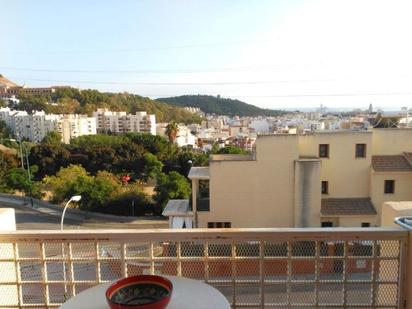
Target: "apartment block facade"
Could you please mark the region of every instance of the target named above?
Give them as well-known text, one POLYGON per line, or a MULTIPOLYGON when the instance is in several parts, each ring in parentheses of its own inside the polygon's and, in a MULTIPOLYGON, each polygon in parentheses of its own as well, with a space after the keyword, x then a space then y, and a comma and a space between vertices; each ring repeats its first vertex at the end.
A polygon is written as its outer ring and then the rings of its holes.
POLYGON ((11 129, 14 135, 35 142, 41 142, 48 132, 55 131, 59 132, 62 136, 62 142, 66 143, 70 143, 70 139, 84 135, 92 135, 96 134, 96 119, 93 117, 87 117, 87 115, 75 115, 73 114, 67 115, 47 114, 43 111, 37 111, 32 114, 29 114, 25 111, 19 111, 11 110, 8 108, 0 108, 0 120, 4 121, 9 128, 11 129))
POLYGON ((192 182, 192 196, 189 209, 196 227, 327 227, 335 226, 352 227, 379 226, 381 221, 382 203, 389 201, 403 201, 412 200, 412 129, 373 129, 373 131, 349 131, 315 132, 298 135, 285 134, 258 136, 254 153, 246 156, 232 155, 212 155, 209 167, 192 167, 189 176, 192 182))
POLYGON ((128 114, 125 112, 119 112, 111 111, 107 109, 99 109, 92 114, 96 119, 98 132, 104 132, 123 133, 134 132, 149 133, 156 136, 156 122, 155 115, 149 114, 145 112, 137 112, 133 115, 134 114, 128 114))
POLYGON ((63 143, 69 144, 71 139, 74 138, 85 135, 94 135, 97 133, 96 128, 96 119, 93 117, 87 117, 87 115, 69 114, 70 115, 65 115, 58 120, 57 125, 57 131, 61 134, 63 143))

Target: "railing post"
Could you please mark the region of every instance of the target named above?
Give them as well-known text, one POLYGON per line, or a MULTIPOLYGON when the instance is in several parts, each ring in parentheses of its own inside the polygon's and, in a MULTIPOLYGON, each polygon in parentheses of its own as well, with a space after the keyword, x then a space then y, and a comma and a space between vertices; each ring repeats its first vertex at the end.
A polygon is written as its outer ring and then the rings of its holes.
MULTIPOLYGON (((18 248, 17 243, 14 242, 10 243, 0 243, 0 257, 5 258, 15 259, 13 264, 10 263, 5 266, 2 265, 0 273, 0 282, 9 281, 11 277, 16 283, 15 287, 10 288, 7 295, 1 295, 0 300, 0 305, 9 305, 16 304, 21 307, 22 303, 21 286, 20 267, 18 248)), ((16 231, 15 212, 13 208, 5 208, 0 210, 0 231, 16 231)))
POLYGON ((405 308, 408 309, 412 309, 412 231, 408 231, 408 237, 406 243, 407 247, 406 248, 407 253, 405 261, 406 265, 405 291, 405 308))

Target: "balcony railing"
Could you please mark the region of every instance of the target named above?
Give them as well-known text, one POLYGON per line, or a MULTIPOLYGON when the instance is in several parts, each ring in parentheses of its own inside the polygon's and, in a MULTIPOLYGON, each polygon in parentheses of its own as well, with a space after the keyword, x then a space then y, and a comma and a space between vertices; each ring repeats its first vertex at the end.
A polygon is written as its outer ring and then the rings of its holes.
POLYGON ((405 230, 372 228, 368 229, 249 229, 139 230, 47 231, 19 231, 0 234, 0 308, 54 308, 60 306, 65 300, 94 285, 124 277, 139 274, 158 274, 183 276, 204 281, 214 286, 224 294, 234 308, 404 308, 406 297, 407 261, 412 259, 408 254, 409 232, 405 230))

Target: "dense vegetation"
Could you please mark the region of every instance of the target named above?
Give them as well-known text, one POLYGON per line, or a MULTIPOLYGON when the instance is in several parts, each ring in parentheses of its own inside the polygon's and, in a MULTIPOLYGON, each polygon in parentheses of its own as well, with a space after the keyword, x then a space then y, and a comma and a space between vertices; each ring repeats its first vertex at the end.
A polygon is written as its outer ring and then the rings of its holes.
POLYGON ((78 207, 85 210, 124 215, 135 215, 160 214, 169 198, 189 198, 191 191, 189 182, 186 177, 192 165, 203 166, 208 164, 208 154, 196 152, 189 149, 179 148, 165 138, 148 134, 140 134, 134 133, 122 135, 113 135, 101 134, 81 137, 74 139, 70 145, 62 144, 58 133, 53 132, 48 134, 42 142, 36 145, 24 142, 23 146, 28 149, 32 182, 28 180, 27 171, 21 168, 19 157, 18 144, 10 142, 10 152, 0 148, 0 192, 12 192, 19 191, 41 198, 46 192, 54 203, 60 203, 77 194, 82 194, 82 199, 78 207), (154 195, 147 191, 150 186, 154 186, 154 195))
POLYGON ((177 97, 161 98, 157 99, 157 101, 165 102, 182 107, 198 107, 204 112, 210 114, 233 116, 277 116, 283 113, 282 111, 265 109, 262 109, 253 105, 237 100, 206 95, 185 95, 177 97))
POLYGON ((96 90, 80 90, 72 88, 67 89, 59 89, 54 93, 50 95, 29 95, 22 93, 19 96, 20 101, 19 105, 13 107, 17 109, 24 110, 30 113, 34 110, 43 110, 48 113, 64 114, 75 113, 91 115, 97 108, 107 108, 114 111, 125 111, 129 113, 134 113, 138 111, 146 111, 150 114, 155 114, 157 122, 168 122, 172 120, 184 123, 193 123, 200 122, 201 119, 197 116, 190 113, 181 108, 164 103, 158 102, 151 99, 128 93, 103 93, 96 90))

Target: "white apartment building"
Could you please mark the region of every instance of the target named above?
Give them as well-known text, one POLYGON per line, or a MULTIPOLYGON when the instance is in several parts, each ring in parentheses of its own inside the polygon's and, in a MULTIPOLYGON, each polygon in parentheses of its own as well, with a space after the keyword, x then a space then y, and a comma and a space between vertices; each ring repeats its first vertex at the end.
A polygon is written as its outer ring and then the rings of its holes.
POLYGON ((57 127, 57 131, 61 134, 62 138, 62 142, 68 144, 72 138, 74 138, 85 135, 94 135, 97 133, 96 126, 96 118, 92 117, 87 117, 86 115, 68 114, 70 115, 65 115, 58 120, 57 127))
POLYGON ((179 125, 179 129, 178 134, 176 141, 176 142, 180 148, 181 147, 186 146, 197 147, 197 139, 195 135, 193 135, 188 127, 183 125, 179 125))
POLYGON ((0 120, 4 121, 6 124, 12 131, 14 135, 36 142, 42 141, 49 131, 58 131, 62 136, 62 142, 69 143, 71 138, 74 138, 83 135, 91 135, 96 134, 96 119, 93 117, 88 117, 85 115, 67 115, 47 114, 43 111, 37 111, 33 114, 29 114, 25 111, 19 111, 11 110, 8 108, 0 108, 0 120))
POLYGON ((51 114, 47 114, 43 111, 36 111, 32 116, 27 117, 29 121, 29 125, 28 129, 27 136, 23 136, 33 141, 40 142, 46 136, 48 132, 56 131, 58 127, 58 121, 60 117, 59 115, 51 114))
MULTIPOLYGON (((190 146, 193 147, 197 147, 197 137, 191 133, 191 129, 186 126, 182 124, 178 124, 178 132, 176 140, 176 144, 180 147, 190 146)), ((166 133, 166 129, 168 125, 168 123, 159 123, 155 126, 157 127, 156 131, 157 135, 162 136, 167 138, 166 133)))
POLYGON ((156 122, 155 115, 144 112, 136 112, 135 115, 124 112, 119 112, 111 111, 107 109, 99 109, 92 114, 96 118, 97 130, 99 132, 106 132, 121 133, 136 132, 149 133, 156 136, 156 122))
POLYGON ((7 108, 0 108, 0 120, 5 122, 5 124, 9 127, 11 127, 12 115, 11 116, 12 112, 10 109, 11 108, 5 107, 7 108))

